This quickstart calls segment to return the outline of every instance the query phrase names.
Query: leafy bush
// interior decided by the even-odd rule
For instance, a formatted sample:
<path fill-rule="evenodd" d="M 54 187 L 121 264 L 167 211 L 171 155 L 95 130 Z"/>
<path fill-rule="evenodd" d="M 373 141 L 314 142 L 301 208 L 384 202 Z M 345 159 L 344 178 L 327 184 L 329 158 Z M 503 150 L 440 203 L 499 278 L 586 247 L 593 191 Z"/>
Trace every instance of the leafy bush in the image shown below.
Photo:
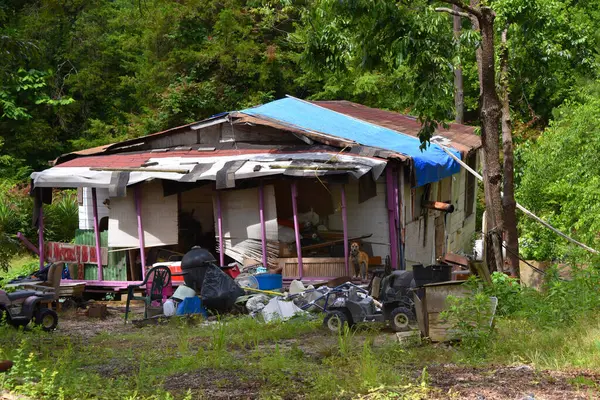
<path fill-rule="evenodd" d="M 600 165 L 597 161 L 600 142 L 600 116 L 598 112 L 600 101 L 597 91 L 600 85 L 596 84 L 583 90 L 576 100 L 566 102 L 554 112 L 555 119 L 535 143 L 528 143 L 521 148 L 518 155 L 524 165 L 517 191 L 517 199 L 535 213 L 560 230 L 593 247 L 600 246 L 600 196 Z M 522 250 L 526 258 L 541 260 L 573 258 L 577 253 L 572 245 L 563 240 L 558 240 L 554 234 L 533 220 L 522 218 L 520 224 Z"/>
<path fill-rule="evenodd" d="M 0 186 L 0 269 L 7 269 L 12 258 L 24 250 L 16 236 L 17 232 L 21 232 L 32 241 L 37 235 L 37 229 L 32 226 L 33 200 L 29 195 L 29 188 L 25 185 L 6 185 Z M 76 191 L 54 191 L 53 196 L 53 201 L 51 205 L 45 205 L 44 210 L 45 232 L 45 240 L 67 242 L 72 241 L 78 225 L 78 209 Z"/>
<path fill-rule="evenodd" d="M 484 290 L 482 290 L 480 280 L 476 278 L 471 278 L 465 283 L 471 290 L 471 296 L 462 297 L 448 296 L 446 303 L 446 310 L 442 312 L 441 318 L 451 324 L 452 328 L 450 335 L 455 337 L 461 339 L 462 344 L 470 350 L 473 356 L 482 356 L 493 330 L 489 323 L 492 309 L 491 310 L 490 295 Z"/>

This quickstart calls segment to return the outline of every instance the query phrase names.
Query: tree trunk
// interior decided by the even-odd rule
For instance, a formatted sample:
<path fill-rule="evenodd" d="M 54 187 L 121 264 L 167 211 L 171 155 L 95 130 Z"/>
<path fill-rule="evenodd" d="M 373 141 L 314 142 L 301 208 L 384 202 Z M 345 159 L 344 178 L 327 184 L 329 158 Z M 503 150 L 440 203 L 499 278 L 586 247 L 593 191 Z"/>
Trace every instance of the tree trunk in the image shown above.
<path fill-rule="evenodd" d="M 480 66 L 481 82 L 481 106 L 480 113 L 482 125 L 482 143 L 484 162 L 484 185 L 486 204 L 486 210 L 490 213 L 490 228 L 494 258 L 487 261 L 491 270 L 503 271 L 501 234 L 503 230 L 503 209 L 501 192 L 502 186 L 502 170 L 500 166 L 499 149 L 500 125 L 502 107 L 496 91 L 494 32 L 495 13 L 488 7 L 479 7 L 480 13 L 478 19 L 481 35 L 481 62 Z"/>
<path fill-rule="evenodd" d="M 476 58 L 478 69 L 478 74 L 480 86 L 480 97 L 482 94 L 483 88 L 482 77 L 481 54 L 482 50 L 480 45 L 476 50 Z M 479 21 L 477 17 L 472 15 L 471 20 L 474 31 L 479 32 L 480 30 L 480 26 Z M 475 8 L 479 7 L 480 0 L 470 0 L 471 7 Z"/>
<path fill-rule="evenodd" d="M 462 124 L 464 121 L 464 91 L 462 67 L 460 63 L 455 67 L 454 72 L 455 98 L 455 121 Z M 461 17 L 458 15 L 453 15 L 453 31 L 457 49 L 461 49 L 459 45 L 461 29 Z M 454 4 L 453 9 L 458 12 L 459 8 Z"/>
<path fill-rule="evenodd" d="M 500 69 L 500 84 L 502 108 L 502 132 L 504 161 L 503 168 L 504 175 L 503 186 L 504 195 L 502 200 L 504 212 L 504 226 L 507 254 L 506 253 L 509 272 L 514 276 L 520 277 L 519 262 L 519 250 L 516 211 L 516 201 L 514 195 L 514 160 L 512 134 L 512 125 L 510 112 L 509 93 L 508 61 L 507 33 L 508 27 L 503 30 L 501 38 Z"/>

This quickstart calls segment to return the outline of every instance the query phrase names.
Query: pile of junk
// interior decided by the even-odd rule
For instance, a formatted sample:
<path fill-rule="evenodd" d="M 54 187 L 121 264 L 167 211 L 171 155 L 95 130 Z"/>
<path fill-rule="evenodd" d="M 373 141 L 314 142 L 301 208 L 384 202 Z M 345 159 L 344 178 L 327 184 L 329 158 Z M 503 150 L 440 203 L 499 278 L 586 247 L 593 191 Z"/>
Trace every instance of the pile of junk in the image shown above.
<path fill-rule="evenodd" d="M 219 267 L 213 255 L 206 249 L 196 246 L 186 253 L 181 260 L 181 272 L 171 274 L 175 280 L 180 275 L 184 280 L 168 298 L 164 294 L 169 292 L 168 287 L 153 288 L 157 278 L 145 283 L 147 295 L 144 299 L 150 300 L 149 307 L 153 312 L 148 313 L 148 317 L 170 317 L 176 315 L 200 314 L 205 317 L 212 315 L 234 314 L 249 313 L 256 317 L 256 312 L 266 308 L 261 314 L 266 322 L 276 318 L 285 318 L 291 315 L 285 304 L 279 304 L 278 300 L 282 297 L 283 280 L 281 274 L 268 273 L 266 268 L 259 266 L 248 267 L 241 270 L 236 266 Z M 264 301 L 265 298 L 269 299 L 273 298 L 272 302 Z M 293 309 L 293 314 L 300 310 Z M 160 266 L 158 268 L 167 269 L 167 267 Z M 134 299 L 142 299 L 129 296 Z"/>
<path fill-rule="evenodd" d="M 424 284 L 450 280 L 451 266 L 441 265 L 424 267 L 415 265 L 415 271 L 392 271 L 388 268 L 376 269 L 368 285 L 358 285 L 340 278 L 317 285 L 305 286 L 301 281 L 293 280 L 287 291 L 283 290 L 282 275 L 267 273 L 259 270 L 237 273 L 235 278 L 218 266 L 212 254 L 205 249 L 195 247 L 183 256 L 181 268 L 185 284 L 180 285 L 170 298 L 163 302 L 163 312 L 165 316 L 188 314 L 222 314 L 226 313 L 247 314 L 267 322 L 275 320 L 287 320 L 296 316 L 324 315 L 324 327 L 336 333 L 346 325 L 350 326 L 366 322 L 386 322 L 397 332 L 412 330 L 416 323 L 415 305 L 413 299 Z"/>

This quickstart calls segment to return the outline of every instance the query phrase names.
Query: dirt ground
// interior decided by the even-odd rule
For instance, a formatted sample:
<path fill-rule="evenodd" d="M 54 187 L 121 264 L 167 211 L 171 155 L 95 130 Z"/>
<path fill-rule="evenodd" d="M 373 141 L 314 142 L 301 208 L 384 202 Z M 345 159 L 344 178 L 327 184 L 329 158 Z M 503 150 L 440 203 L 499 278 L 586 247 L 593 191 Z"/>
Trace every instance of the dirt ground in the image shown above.
<path fill-rule="evenodd" d="M 421 378 L 424 366 L 428 375 L 426 380 L 431 390 L 428 397 L 434 399 L 459 399 L 488 400 L 513 399 L 517 400 L 600 399 L 600 373 L 582 370 L 559 371 L 537 370 L 528 365 L 508 366 L 487 366 L 475 367 L 453 364 L 430 364 L 424 362 L 413 365 L 407 364 L 405 372 L 413 376 L 416 383 Z M 164 385 L 165 390 L 184 394 L 189 388 L 193 392 L 201 392 L 205 398 L 226 399 L 254 399 L 259 397 L 265 379 L 259 375 L 253 376 L 251 372 L 208 368 L 185 372 L 168 378 Z M 124 305 L 112 301 L 108 306 L 109 315 L 104 319 L 96 319 L 92 320 L 81 311 L 70 310 L 62 313 L 57 333 L 80 339 L 84 342 L 98 335 L 114 335 L 130 333 L 140 329 L 133 324 L 123 322 Z M 315 332 L 304 336 L 299 340 L 282 340 L 277 343 L 280 348 L 295 345 L 311 358 L 318 359 L 336 346 L 336 338 L 325 332 Z M 375 340 L 374 346 L 393 339 L 394 333 L 382 332 Z M 95 370 L 102 375 L 111 376 L 123 372 L 113 366 L 108 366 L 106 371 Z M 141 318 L 143 308 L 135 306 L 133 311 L 132 319 Z M 23 397 L 0 393 L 0 399 L 23 399 Z M 300 374 L 292 379 L 301 385 L 306 377 Z M 265 350 L 269 352 L 269 346 L 274 347 L 275 343 L 263 343 Z M 311 398 L 306 394 L 299 394 L 297 398 Z M 242 348 L 239 356 L 244 357 Z"/>
<path fill-rule="evenodd" d="M 583 371 L 572 371 L 568 373 L 556 371 L 537 371 L 530 367 L 525 365 L 513 367 L 481 368 L 474 368 L 454 365 L 430 366 L 430 384 L 437 389 L 436 399 L 457 399 L 490 400 L 518 399 L 529 400 L 545 399 L 549 400 L 576 399 L 600 399 L 600 374 Z"/>
<path fill-rule="evenodd" d="M 428 375 L 428 383 L 432 388 L 430 399 L 462 399 L 485 400 L 515 399 L 520 400 L 557 399 L 600 399 L 600 374 L 586 370 L 564 372 L 560 371 L 539 371 L 528 365 L 512 366 L 496 366 L 474 367 L 453 364 L 415 365 L 410 372 L 418 379 L 425 365 Z M 206 397 L 218 399 L 250 399 L 259 397 L 260 388 L 263 383 L 259 376 L 250 376 L 246 370 L 238 372 L 210 369 L 201 369 L 170 377 L 164 389 L 179 391 L 190 389 L 193 391 L 201 389 Z M 98 319 L 91 323 L 89 317 L 73 311 L 65 313 L 62 317 L 58 332 L 85 339 L 104 333 L 114 334 L 131 332 L 137 328 L 131 324 L 123 324 L 124 307 L 116 302 L 109 305 L 109 316 L 102 320 Z M 328 346 L 335 346 L 335 338 L 323 333 L 317 333 L 302 337 L 302 351 L 317 358 Z M 136 307 L 133 311 L 133 318 L 141 317 L 142 307 Z M 382 333 L 375 343 L 389 339 L 390 333 Z M 295 341 L 281 341 L 277 346 L 285 346 Z M 297 380 L 302 381 L 302 377 L 298 375 Z"/>

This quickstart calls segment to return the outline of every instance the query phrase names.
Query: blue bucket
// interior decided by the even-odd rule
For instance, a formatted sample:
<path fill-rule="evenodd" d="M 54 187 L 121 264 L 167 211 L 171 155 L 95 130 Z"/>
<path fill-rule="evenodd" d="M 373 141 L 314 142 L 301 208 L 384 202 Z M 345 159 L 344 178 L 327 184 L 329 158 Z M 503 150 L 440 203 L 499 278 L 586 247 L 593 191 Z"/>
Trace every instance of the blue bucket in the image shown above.
<path fill-rule="evenodd" d="M 272 274 L 266 273 L 264 274 L 258 274 L 254 276 L 258 282 L 259 290 L 266 290 L 281 289 L 283 286 L 282 274 Z"/>

